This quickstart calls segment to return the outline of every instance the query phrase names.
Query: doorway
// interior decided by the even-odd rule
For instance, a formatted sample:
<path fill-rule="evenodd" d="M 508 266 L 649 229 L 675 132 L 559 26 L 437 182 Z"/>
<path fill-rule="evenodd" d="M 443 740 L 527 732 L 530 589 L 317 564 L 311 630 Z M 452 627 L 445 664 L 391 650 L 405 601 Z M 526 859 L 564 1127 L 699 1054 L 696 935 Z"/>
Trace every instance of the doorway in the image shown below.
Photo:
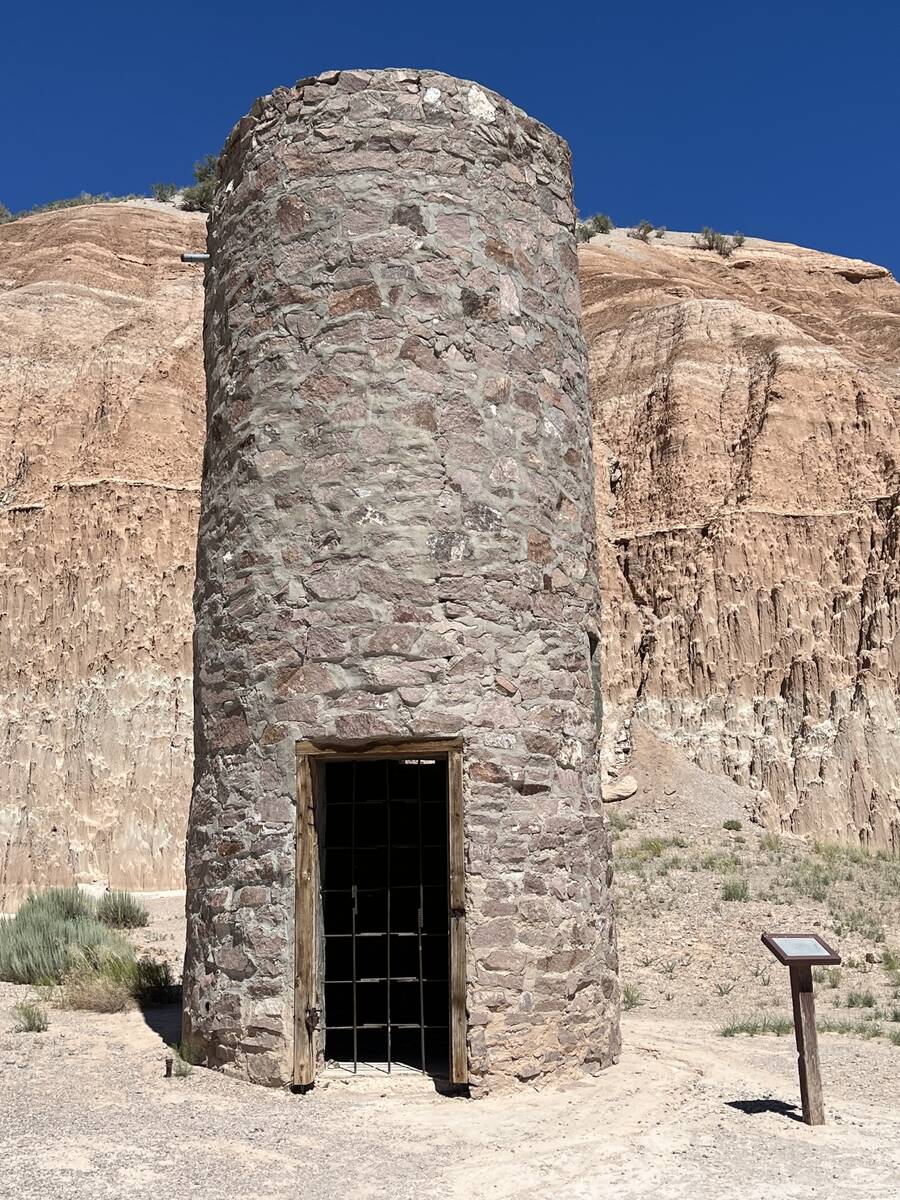
<path fill-rule="evenodd" d="M 309 1085 L 323 1066 L 353 1074 L 417 1072 L 458 1083 L 466 1083 L 465 960 L 465 917 L 463 908 L 461 751 L 440 742 L 369 750 L 355 755 L 298 744 L 298 810 L 294 1084 Z"/>
<path fill-rule="evenodd" d="M 447 765 L 432 759 L 335 760 L 324 764 L 324 810 L 319 842 L 324 944 L 324 1054 L 326 1062 L 348 1071 L 411 1069 L 446 1078 L 449 1058 L 449 931 Z"/>

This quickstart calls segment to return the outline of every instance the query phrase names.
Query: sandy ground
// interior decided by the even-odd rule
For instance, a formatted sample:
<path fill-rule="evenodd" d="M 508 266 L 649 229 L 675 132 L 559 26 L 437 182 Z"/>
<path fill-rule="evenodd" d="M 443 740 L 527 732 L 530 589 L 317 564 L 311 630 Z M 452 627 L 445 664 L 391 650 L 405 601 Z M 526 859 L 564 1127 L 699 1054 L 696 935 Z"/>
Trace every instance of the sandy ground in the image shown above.
<path fill-rule="evenodd" d="M 178 1009 L 105 1015 L 49 1009 L 50 1028 L 43 1034 L 13 1033 L 13 1006 L 32 990 L 0 982 L 0 1199 L 5 1200 L 262 1200 L 357 1200 L 441 1197 L 462 1200 L 878 1200 L 900 1196 L 900 1048 L 890 1037 L 900 1030 L 900 972 L 889 964 L 889 947 L 900 947 L 900 865 L 841 862 L 819 901 L 797 889 L 795 874 L 829 863 L 799 839 L 782 839 L 774 849 L 747 819 L 748 798 L 741 790 L 687 766 L 670 748 L 638 734 L 632 770 L 640 786 L 632 801 L 609 807 L 615 841 L 622 982 L 637 992 L 636 1007 L 624 1014 L 622 1061 L 596 1079 L 554 1090 L 525 1091 L 473 1100 L 439 1095 L 430 1082 L 415 1076 L 327 1081 L 306 1095 L 262 1089 L 198 1067 L 187 1078 L 164 1079 L 167 1042 L 178 1041 Z M 837 984 L 817 986 L 819 1014 L 865 1024 L 870 1037 L 822 1034 L 820 1042 L 828 1124 L 812 1130 L 799 1121 L 796 1059 L 792 1037 L 721 1037 L 722 1024 L 748 1013 L 790 1014 L 787 974 L 759 945 L 760 931 L 799 923 L 818 928 L 846 954 Z M 143 897 L 153 919 L 134 935 L 141 949 L 181 965 L 184 893 L 156 893 Z M 851 904 L 884 929 L 884 941 L 834 926 Z M 748 881 L 747 900 L 723 902 L 722 885 L 734 876 Z M 873 1008 L 851 1008 L 850 997 L 861 989 L 873 991 Z M 739 831 L 723 829 L 725 820 L 741 820 Z"/>
<path fill-rule="evenodd" d="M 825 1036 L 822 1047 L 829 1124 L 814 1130 L 797 1121 L 795 1056 L 787 1038 L 720 1039 L 710 1026 L 663 1020 L 651 1014 L 626 1014 L 623 1061 L 595 1080 L 558 1090 L 489 1097 L 476 1101 L 440 1096 L 423 1080 L 333 1082 L 303 1096 L 246 1085 L 198 1067 L 185 1079 L 164 1079 L 165 1034 L 177 1025 L 176 1011 L 104 1015 L 53 1011 L 46 1034 L 11 1034 L 11 1005 L 26 989 L 0 984 L 0 1069 L 4 1081 L 0 1114 L 0 1196 L 21 1200 L 82 1198 L 249 1200 L 256 1197 L 363 1198 L 451 1197 L 500 1200 L 560 1197 L 746 1200 L 897 1197 L 900 1174 L 900 1112 L 897 1107 L 896 1050 L 885 1043 Z"/>

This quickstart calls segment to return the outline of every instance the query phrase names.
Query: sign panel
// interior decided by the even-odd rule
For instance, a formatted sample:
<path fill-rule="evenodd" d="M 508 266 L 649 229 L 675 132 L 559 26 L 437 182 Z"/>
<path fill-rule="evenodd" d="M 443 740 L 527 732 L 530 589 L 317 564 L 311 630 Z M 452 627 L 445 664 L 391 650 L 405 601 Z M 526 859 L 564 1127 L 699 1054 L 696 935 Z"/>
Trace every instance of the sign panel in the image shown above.
<path fill-rule="evenodd" d="M 769 950 L 785 965 L 801 964 L 814 965 L 838 965 L 841 961 L 840 956 L 816 933 L 763 933 L 762 940 Z"/>

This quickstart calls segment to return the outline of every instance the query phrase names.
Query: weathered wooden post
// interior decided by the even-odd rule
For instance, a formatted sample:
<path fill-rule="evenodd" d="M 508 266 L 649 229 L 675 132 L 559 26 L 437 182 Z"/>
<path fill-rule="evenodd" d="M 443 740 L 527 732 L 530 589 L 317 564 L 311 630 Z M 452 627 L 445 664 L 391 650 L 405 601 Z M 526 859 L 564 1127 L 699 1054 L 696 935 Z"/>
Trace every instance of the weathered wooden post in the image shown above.
<path fill-rule="evenodd" d="M 812 975 L 812 965 L 839 965 L 842 959 L 816 934 L 775 934 L 763 933 L 762 941 L 781 963 L 789 966 L 803 1118 L 808 1125 L 821 1125 L 825 1123 L 822 1086 L 819 1062 Z"/>

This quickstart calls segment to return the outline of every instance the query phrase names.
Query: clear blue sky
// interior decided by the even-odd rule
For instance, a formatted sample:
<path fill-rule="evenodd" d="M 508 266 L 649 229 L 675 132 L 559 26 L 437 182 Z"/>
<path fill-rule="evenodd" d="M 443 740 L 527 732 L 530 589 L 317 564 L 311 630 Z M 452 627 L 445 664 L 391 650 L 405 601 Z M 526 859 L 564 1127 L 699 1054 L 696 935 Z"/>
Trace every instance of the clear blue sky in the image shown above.
<path fill-rule="evenodd" d="M 584 215 L 602 209 L 623 225 L 645 218 L 675 230 L 707 225 L 841 252 L 885 263 L 900 277 L 900 103 L 900 4 L 895 0 L 736 3 L 693 0 L 616 5 L 508 3 L 504 0 L 422 2 L 236 2 L 232 0 L 154 0 L 150 3 L 44 1 L 6 6 L 0 25 L 0 200 L 13 210 L 83 191 L 144 192 L 154 180 L 189 182 L 193 160 L 220 148 L 228 131 L 259 94 L 327 68 L 358 66 L 422 66 L 472 78 L 504 94 L 566 137 L 573 147 L 578 203 Z"/>

